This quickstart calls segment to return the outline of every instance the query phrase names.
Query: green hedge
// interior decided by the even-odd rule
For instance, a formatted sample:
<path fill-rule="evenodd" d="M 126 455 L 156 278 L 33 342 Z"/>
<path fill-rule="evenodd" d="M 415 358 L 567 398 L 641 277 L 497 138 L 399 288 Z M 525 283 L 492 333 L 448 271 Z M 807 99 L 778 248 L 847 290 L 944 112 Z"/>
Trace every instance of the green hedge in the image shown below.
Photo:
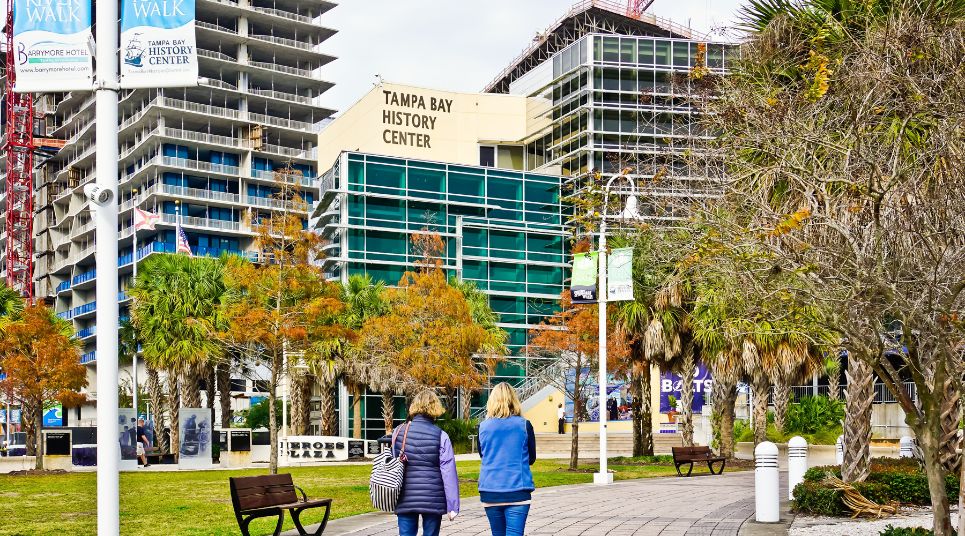
<path fill-rule="evenodd" d="M 919 527 L 895 527 L 891 525 L 887 525 L 884 530 L 880 532 L 879 536 L 934 536 L 934 532 L 932 530 Z"/>
<path fill-rule="evenodd" d="M 927 478 L 917 461 L 909 458 L 874 458 L 871 464 L 871 473 L 866 481 L 855 484 L 855 488 L 868 499 L 880 504 L 895 502 L 907 505 L 920 505 L 927 506 L 931 504 Z M 840 479 L 840 468 L 836 466 L 820 466 L 811 468 L 805 473 L 804 481 L 794 489 L 794 507 L 796 511 L 824 515 L 844 515 L 848 513 L 841 499 L 841 493 L 824 486 L 823 480 L 829 472 Z M 946 480 L 946 491 L 951 498 L 958 497 L 959 481 L 955 475 L 947 475 Z"/>

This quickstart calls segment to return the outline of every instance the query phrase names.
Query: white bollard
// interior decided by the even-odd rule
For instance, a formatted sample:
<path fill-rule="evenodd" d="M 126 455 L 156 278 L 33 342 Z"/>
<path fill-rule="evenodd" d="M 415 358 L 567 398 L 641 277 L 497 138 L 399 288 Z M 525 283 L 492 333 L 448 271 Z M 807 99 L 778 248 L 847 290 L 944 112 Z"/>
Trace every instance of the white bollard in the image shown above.
<path fill-rule="evenodd" d="M 840 466 L 843 464 L 843 435 L 839 435 L 836 441 L 836 464 Z"/>
<path fill-rule="evenodd" d="M 901 436 L 899 443 L 899 458 L 910 458 L 914 457 L 914 448 L 915 446 L 913 438 L 909 436 Z"/>
<path fill-rule="evenodd" d="M 788 471 L 789 501 L 794 499 L 793 491 L 796 485 L 804 481 L 804 475 L 808 468 L 808 463 L 807 459 L 808 453 L 808 445 L 805 439 L 800 436 L 795 436 L 790 439 L 788 443 Z"/>
<path fill-rule="evenodd" d="M 780 521 L 779 475 L 778 462 L 778 448 L 774 443 L 765 441 L 757 445 L 755 449 L 755 486 L 756 522 L 773 523 Z"/>

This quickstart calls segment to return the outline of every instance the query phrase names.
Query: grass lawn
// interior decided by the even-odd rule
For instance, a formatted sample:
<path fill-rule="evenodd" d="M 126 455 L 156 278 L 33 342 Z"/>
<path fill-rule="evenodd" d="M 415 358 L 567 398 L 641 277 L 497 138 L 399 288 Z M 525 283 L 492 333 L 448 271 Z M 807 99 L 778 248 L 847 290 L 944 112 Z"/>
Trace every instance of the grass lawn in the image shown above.
<path fill-rule="evenodd" d="M 120 479 L 121 508 L 120 519 L 122 535 L 237 535 L 239 531 L 232 511 L 227 480 L 229 476 L 266 474 L 265 468 L 249 470 L 122 473 Z M 60 474 L 18 476 L 0 475 L 0 535 L 92 535 L 96 533 L 96 475 L 92 473 L 64 473 Z M 368 496 L 369 465 L 355 466 L 321 466 L 282 469 L 293 474 L 294 481 L 311 497 L 333 497 L 333 519 L 372 511 Z M 568 472 L 565 460 L 538 460 L 533 469 L 536 487 L 543 487 L 591 482 L 596 465 L 581 466 L 581 472 Z M 620 458 L 610 462 L 617 480 L 673 475 L 675 469 L 664 459 L 649 461 Z M 475 496 L 480 462 L 458 462 L 458 470 L 462 497 Z M 253 533 L 270 533 L 275 521 L 262 519 L 251 524 Z M 321 517 L 308 512 L 301 519 L 316 523 Z M 286 529 L 292 528 L 290 517 L 286 514 Z"/>

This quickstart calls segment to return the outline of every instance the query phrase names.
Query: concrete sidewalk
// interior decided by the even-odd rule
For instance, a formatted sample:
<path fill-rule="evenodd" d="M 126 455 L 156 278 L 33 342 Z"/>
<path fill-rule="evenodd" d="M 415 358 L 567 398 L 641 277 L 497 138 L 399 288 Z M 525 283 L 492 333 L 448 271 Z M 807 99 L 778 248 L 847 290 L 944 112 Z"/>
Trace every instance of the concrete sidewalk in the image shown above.
<path fill-rule="evenodd" d="M 735 536 L 746 534 L 757 536 L 787 535 L 787 524 L 762 525 L 746 521 L 754 515 L 754 471 L 742 471 L 716 476 L 704 475 L 687 478 L 675 477 L 619 481 L 610 486 L 600 487 L 588 484 L 543 488 L 535 491 L 526 530 L 527 535 L 586 535 Z M 398 534 L 395 516 L 388 514 L 366 514 L 331 521 L 325 535 L 380 536 L 393 536 Z M 454 522 L 444 520 L 441 535 L 490 535 L 485 513 L 477 497 L 462 500 L 462 512 Z M 295 536 L 297 532 L 289 531 L 284 536 Z"/>

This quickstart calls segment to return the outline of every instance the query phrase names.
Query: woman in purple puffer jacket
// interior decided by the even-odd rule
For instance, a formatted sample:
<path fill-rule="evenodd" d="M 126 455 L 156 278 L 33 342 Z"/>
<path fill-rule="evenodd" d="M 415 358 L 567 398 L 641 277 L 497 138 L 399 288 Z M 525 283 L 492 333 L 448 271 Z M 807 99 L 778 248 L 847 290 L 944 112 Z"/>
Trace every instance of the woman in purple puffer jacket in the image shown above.
<path fill-rule="evenodd" d="M 439 534 L 442 516 L 448 514 L 450 521 L 459 513 L 459 488 L 453 449 L 449 436 L 434 424 L 435 419 L 444 414 L 444 409 L 438 397 L 430 390 L 425 390 L 414 397 L 409 408 L 409 421 L 394 432 L 393 439 L 394 451 L 404 459 L 404 478 L 400 497 L 396 509 L 400 536 L 418 536 L 419 518 L 421 517 L 424 536 L 435 536 Z"/>

